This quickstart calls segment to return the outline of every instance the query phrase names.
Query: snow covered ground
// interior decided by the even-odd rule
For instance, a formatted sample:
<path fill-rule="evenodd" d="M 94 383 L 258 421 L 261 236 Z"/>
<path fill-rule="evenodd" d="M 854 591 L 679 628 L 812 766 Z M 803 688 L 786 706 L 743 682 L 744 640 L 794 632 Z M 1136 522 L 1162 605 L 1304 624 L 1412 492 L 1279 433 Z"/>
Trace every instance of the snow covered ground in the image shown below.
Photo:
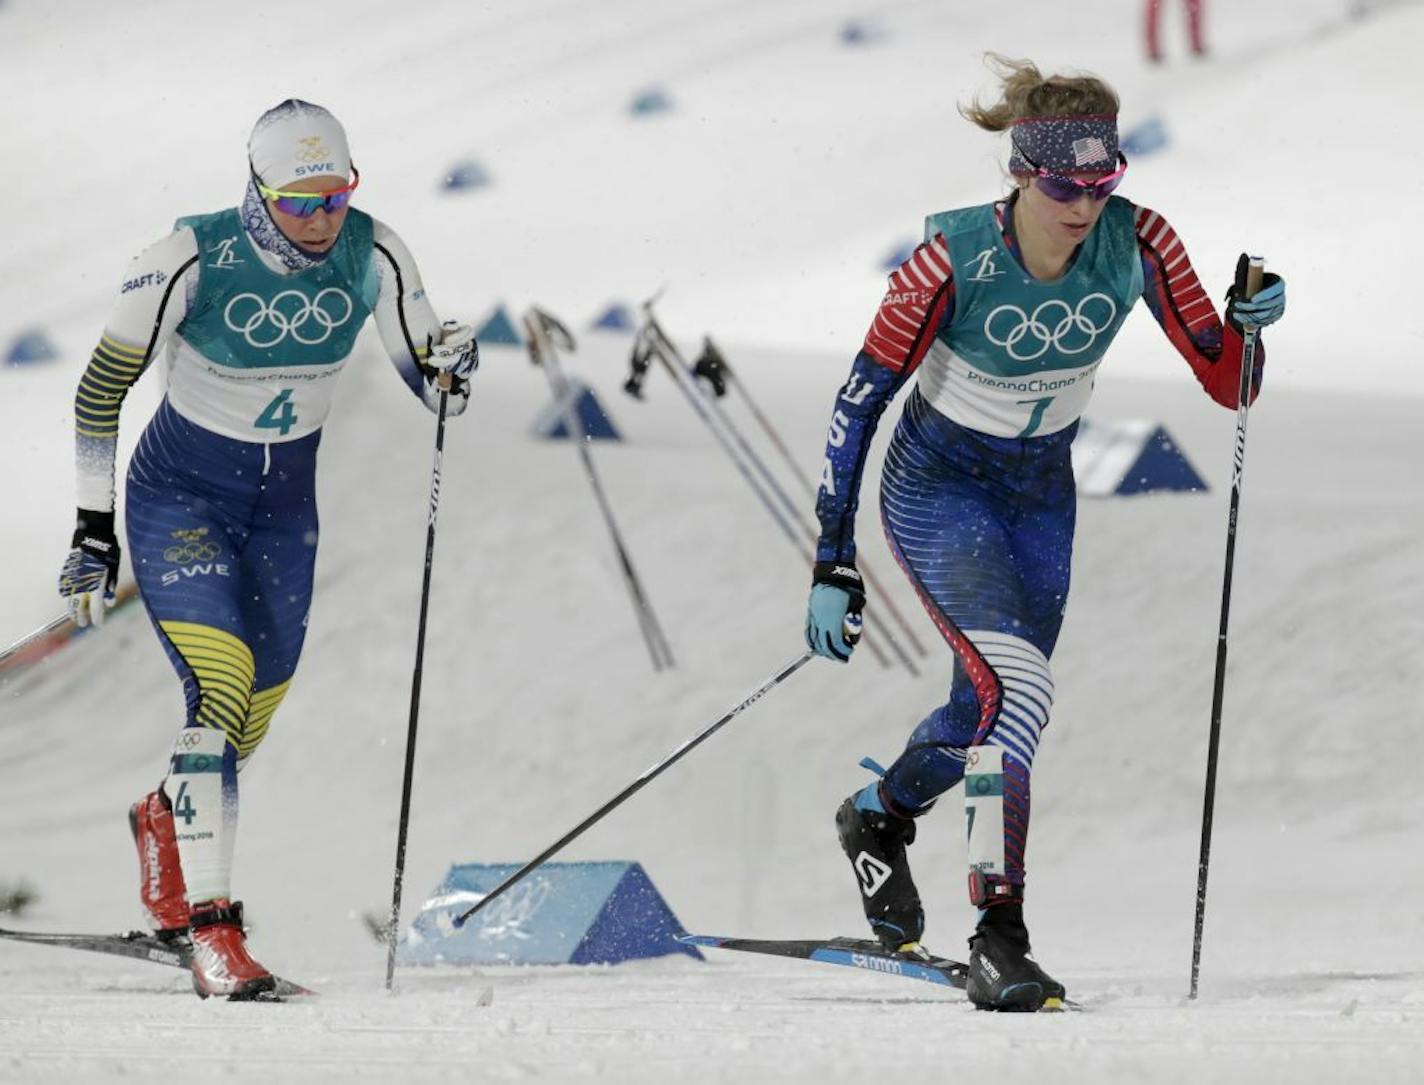
<path fill-rule="evenodd" d="M 241 15 L 168 3 L 88 4 L 81 22 L 48 5 L 11 0 L 0 9 L 1 133 L 11 157 L 0 259 L 0 339 L 40 322 L 65 352 L 62 364 L 0 373 L 3 641 L 47 619 L 71 510 L 69 398 L 124 260 L 178 214 L 235 199 L 251 117 L 289 93 L 329 103 L 351 129 L 367 207 L 399 228 L 418 254 L 436 302 L 476 317 L 496 301 L 539 302 L 577 327 L 611 298 L 636 299 L 669 282 L 664 322 L 690 344 L 710 330 L 811 470 L 832 396 L 882 288 L 878 260 L 928 212 L 998 192 L 997 144 L 953 117 L 952 103 L 987 84 L 974 54 L 987 47 L 1102 71 L 1121 87 L 1129 121 L 1162 110 L 1175 142 L 1133 166 L 1125 193 L 1170 215 L 1216 295 L 1241 247 L 1261 248 L 1291 281 L 1292 312 L 1269 337 L 1269 387 L 1251 421 L 1202 999 L 1184 1004 L 1233 417 L 1204 399 L 1144 313 L 1133 318 L 1106 366 L 1091 416 L 1162 421 L 1216 488 L 1212 495 L 1084 502 L 1070 613 L 1057 657 L 1060 701 L 1036 771 L 1030 917 L 1039 954 L 1092 1012 L 1029 1020 L 973 1014 L 957 997 L 886 977 L 724 955 L 599 969 L 401 971 L 394 998 L 381 992 L 383 957 L 359 919 L 388 905 L 432 427 L 369 344 L 347 376 L 322 451 L 323 546 L 304 668 L 244 784 L 237 877 L 261 960 L 324 991 L 319 1003 L 268 1007 L 198 1003 L 180 973 L 37 948 L 0 944 L 0 1079 L 182 1074 L 185 1078 L 438 1078 L 650 1081 L 861 1080 L 881 1074 L 1113 1081 L 1417 1079 L 1424 1061 L 1424 805 L 1414 768 L 1424 760 L 1424 493 L 1412 454 L 1424 397 L 1406 265 L 1424 227 L 1394 202 L 1424 156 L 1398 136 L 1402 103 L 1420 95 L 1424 12 L 1401 4 L 1353 24 L 1334 0 L 1273 1 L 1211 12 L 1214 60 L 1147 71 L 1137 63 L 1136 4 L 1032 5 L 1032 19 L 960 3 L 415 4 L 352 3 L 323 14 L 253 3 Z M 597 388 L 629 442 L 594 452 L 681 667 L 653 677 L 573 454 L 525 433 L 548 393 L 519 352 L 489 349 L 472 410 L 449 429 L 405 915 L 453 861 L 523 861 L 798 652 L 805 571 L 663 378 L 640 406 L 620 394 L 627 340 L 589 332 L 569 368 Z M 859 932 L 859 907 L 830 825 L 834 805 L 943 693 L 947 664 L 914 681 L 862 656 L 846 669 L 817 662 L 581 840 L 568 857 L 639 859 L 689 930 L 774 937 Z M 0 880 L 26 875 L 43 894 L 24 926 L 99 930 L 137 922 L 124 808 L 160 774 L 182 702 L 142 613 L 133 611 L 0 690 Z M 914 853 L 935 949 L 957 955 L 970 926 L 956 813 L 929 820 Z M 450 162 L 473 153 L 497 179 L 489 191 L 442 197 L 435 184 Z M 860 537 L 904 611 L 916 606 L 895 575 L 867 502 Z M 634 122 L 622 109 L 649 82 L 668 86 L 678 110 Z M 836 32 L 850 16 L 874 16 L 887 34 L 874 48 L 845 50 Z M 133 438 L 157 390 L 140 387 L 124 411 Z"/>

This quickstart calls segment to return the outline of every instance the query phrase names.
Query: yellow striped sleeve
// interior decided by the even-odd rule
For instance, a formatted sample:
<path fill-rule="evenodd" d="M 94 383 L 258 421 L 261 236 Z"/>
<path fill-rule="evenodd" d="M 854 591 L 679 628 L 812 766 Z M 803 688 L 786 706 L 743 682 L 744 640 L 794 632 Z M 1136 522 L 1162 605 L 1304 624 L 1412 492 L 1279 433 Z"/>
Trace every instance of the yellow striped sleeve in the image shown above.
<path fill-rule="evenodd" d="M 120 408 L 130 388 L 142 374 L 147 364 L 145 348 L 121 341 L 106 332 L 100 338 L 76 390 L 74 411 L 76 431 L 79 436 L 92 439 L 113 439 L 117 437 Z"/>
<path fill-rule="evenodd" d="M 144 358 L 145 352 L 143 348 L 116 339 L 105 333 L 101 335 L 99 348 L 118 358 L 131 360 L 141 363 Z"/>

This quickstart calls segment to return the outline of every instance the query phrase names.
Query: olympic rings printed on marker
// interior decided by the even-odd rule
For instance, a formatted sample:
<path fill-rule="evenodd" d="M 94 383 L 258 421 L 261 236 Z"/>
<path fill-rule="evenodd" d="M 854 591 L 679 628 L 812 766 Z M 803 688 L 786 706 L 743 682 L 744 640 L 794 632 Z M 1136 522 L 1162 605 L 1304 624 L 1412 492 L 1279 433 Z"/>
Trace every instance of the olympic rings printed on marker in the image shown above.
<path fill-rule="evenodd" d="M 230 300 L 224 310 L 224 320 L 229 329 L 242 335 L 248 344 L 257 349 L 267 349 L 282 343 L 288 336 L 303 345 L 314 345 L 324 342 L 333 330 L 349 320 L 355 310 L 350 296 L 338 287 L 327 287 L 312 298 L 295 289 L 285 290 L 274 296 L 269 303 L 255 293 L 238 294 Z"/>
<path fill-rule="evenodd" d="M 163 551 L 163 560 L 169 563 L 177 564 L 200 561 L 211 561 L 221 553 L 221 547 L 213 543 L 187 543 L 182 545 L 170 546 Z"/>
<path fill-rule="evenodd" d="M 1017 361 L 1031 361 L 1043 356 L 1052 345 L 1063 355 L 1076 355 L 1092 347 L 1101 333 L 1111 327 L 1117 315 L 1117 305 L 1109 295 L 1096 292 L 1083 297 L 1074 308 L 1059 299 L 1050 299 L 1039 304 L 1030 316 L 1017 306 L 1010 304 L 1000 305 L 991 311 L 985 321 L 984 332 L 991 343 L 1006 349 L 1011 358 Z M 1087 306 L 1096 299 L 1107 306 L 1106 317 L 1099 324 L 1092 319 Z M 1015 314 L 1018 321 L 1000 335 L 995 332 L 996 319 L 1001 314 Z M 1020 353 L 1017 347 L 1029 335 L 1038 346 L 1032 353 Z M 1084 337 L 1083 342 L 1065 346 L 1065 339 L 1075 332 Z M 1061 310 L 1061 315 L 1051 327 L 1045 320 L 1055 310 Z M 1005 321 L 1001 319 L 997 323 L 998 329 L 1003 329 Z"/>

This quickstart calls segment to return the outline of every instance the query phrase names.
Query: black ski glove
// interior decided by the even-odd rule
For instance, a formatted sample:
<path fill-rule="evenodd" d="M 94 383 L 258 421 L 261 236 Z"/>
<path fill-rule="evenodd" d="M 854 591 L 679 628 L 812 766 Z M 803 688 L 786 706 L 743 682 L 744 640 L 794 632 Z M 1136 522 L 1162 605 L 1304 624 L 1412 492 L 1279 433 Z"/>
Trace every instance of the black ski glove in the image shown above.
<path fill-rule="evenodd" d="M 64 563 L 59 578 L 59 592 L 68 602 L 71 619 L 81 628 L 92 623 L 96 626 L 102 626 L 107 610 L 115 605 L 117 581 L 121 550 L 114 532 L 115 513 L 81 509 L 77 510 L 77 526 L 72 538 L 71 549 Z"/>

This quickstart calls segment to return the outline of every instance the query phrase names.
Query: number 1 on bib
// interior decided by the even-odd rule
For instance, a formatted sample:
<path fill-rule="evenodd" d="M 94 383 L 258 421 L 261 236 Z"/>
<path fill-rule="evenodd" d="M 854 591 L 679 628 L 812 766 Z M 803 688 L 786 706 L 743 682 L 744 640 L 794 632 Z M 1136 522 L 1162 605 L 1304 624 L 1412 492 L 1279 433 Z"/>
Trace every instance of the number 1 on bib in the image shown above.
<path fill-rule="evenodd" d="M 1025 427 L 1017 436 L 1021 438 L 1033 435 L 1040 425 L 1047 409 L 1055 397 L 1051 395 L 1034 400 L 1017 401 L 1020 406 L 1034 406 L 1029 419 Z"/>

